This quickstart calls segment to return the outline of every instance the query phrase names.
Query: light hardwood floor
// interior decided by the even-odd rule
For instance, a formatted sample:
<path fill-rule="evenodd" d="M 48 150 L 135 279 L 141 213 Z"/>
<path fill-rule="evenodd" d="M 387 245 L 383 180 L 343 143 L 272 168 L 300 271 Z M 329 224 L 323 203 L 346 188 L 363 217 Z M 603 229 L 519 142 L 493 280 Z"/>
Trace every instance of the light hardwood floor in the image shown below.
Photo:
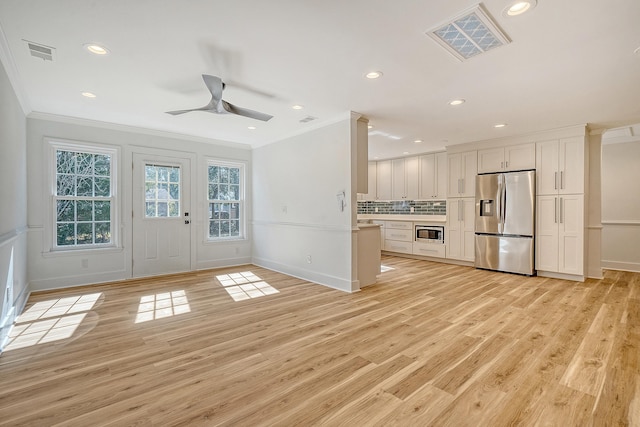
<path fill-rule="evenodd" d="M 30 297 L 26 312 L 13 334 L 19 334 L 0 357 L 0 425 L 71 426 L 128 425 L 325 426 L 599 426 L 640 425 L 640 274 L 608 271 L 604 279 L 582 283 L 542 278 L 529 278 L 431 262 L 383 256 L 383 264 L 392 268 L 381 275 L 378 283 L 352 295 L 253 266 L 208 271 L 35 294 Z M 245 282 L 265 281 L 244 293 L 227 278 L 222 282 L 215 277 L 245 272 Z"/>

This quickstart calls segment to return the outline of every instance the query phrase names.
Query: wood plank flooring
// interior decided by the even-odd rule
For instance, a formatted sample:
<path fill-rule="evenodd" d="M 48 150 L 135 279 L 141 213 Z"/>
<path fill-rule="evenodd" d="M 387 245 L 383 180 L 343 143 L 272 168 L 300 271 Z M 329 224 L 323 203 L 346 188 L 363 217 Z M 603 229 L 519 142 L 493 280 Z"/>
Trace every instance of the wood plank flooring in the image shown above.
<path fill-rule="evenodd" d="M 12 335 L 13 339 L 0 358 L 0 426 L 118 426 L 129 425 L 154 426 L 340 426 L 640 426 L 640 274 L 607 271 L 604 279 L 581 283 L 536 277 L 530 278 L 432 262 L 383 256 L 383 264 L 393 269 L 381 274 L 378 283 L 352 295 L 254 266 L 245 266 L 33 294 Z"/>

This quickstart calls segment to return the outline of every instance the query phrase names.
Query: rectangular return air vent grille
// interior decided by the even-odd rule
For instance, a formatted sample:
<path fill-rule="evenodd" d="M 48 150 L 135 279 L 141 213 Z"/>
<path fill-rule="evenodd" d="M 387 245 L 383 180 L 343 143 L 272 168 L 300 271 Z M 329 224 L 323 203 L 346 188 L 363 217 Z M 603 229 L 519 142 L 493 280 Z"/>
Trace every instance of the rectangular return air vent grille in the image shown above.
<path fill-rule="evenodd" d="M 53 59 L 55 48 L 44 45 L 31 42 L 27 40 L 22 40 L 26 43 L 31 55 L 38 58 L 45 60 L 53 61 Z"/>
<path fill-rule="evenodd" d="M 482 5 L 478 4 L 472 8 L 465 11 L 448 22 L 437 27 L 427 32 L 427 34 L 458 59 L 463 61 L 490 50 L 510 43 L 510 39 L 499 29 L 497 25 L 489 16 Z"/>

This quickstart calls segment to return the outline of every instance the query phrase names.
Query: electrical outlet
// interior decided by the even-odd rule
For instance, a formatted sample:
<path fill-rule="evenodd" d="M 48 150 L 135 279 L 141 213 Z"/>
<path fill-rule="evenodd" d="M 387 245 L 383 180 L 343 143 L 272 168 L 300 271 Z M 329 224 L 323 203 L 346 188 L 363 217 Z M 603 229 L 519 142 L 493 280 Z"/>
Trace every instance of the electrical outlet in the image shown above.
<path fill-rule="evenodd" d="M 282 211 L 282 213 L 286 214 L 287 212 L 287 207 L 286 205 L 282 205 L 281 209 Z"/>
<path fill-rule="evenodd" d="M 307 255 L 306 258 L 307 263 L 310 264 L 312 263 L 312 259 L 311 255 Z"/>
<path fill-rule="evenodd" d="M 375 211 L 377 214 L 378 210 L 378 207 L 375 207 Z"/>
<path fill-rule="evenodd" d="M 410 213 L 414 213 L 415 211 L 414 207 L 410 207 Z"/>

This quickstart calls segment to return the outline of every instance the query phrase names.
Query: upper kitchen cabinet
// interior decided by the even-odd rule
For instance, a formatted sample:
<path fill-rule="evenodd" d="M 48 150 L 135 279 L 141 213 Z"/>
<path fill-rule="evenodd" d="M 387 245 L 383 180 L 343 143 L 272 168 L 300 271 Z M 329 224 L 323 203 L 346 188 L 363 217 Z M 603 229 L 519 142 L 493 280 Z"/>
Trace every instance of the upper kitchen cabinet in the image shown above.
<path fill-rule="evenodd" d="M 447 170 L 448 176 L 448 182 L 447 191 L 448 197 L 475 197 L 475 177 L 477 174 L 477 151 L 469 151 L 460 153 L 448 154 Z"/>
<path fill-rule="evenodd" d="M 359 200 L 372 201 L 377 200 L 377 165 L 375 161 L 370 161 L 372 162 L 368 162 L 368 193 L 364 194 L 359 194 Z"/>
<path fill-rule="evenodd" d="M 584 193 L 585 171 L 585 137 L 572 137 L 558 140 L 545 141 L 536 143 L 537 194 L 542 195 L 567 194 L 579 194 Z"/>
<path fill-rule="evenodd" d="M 528 144 L 524 144 L 502 147 L 478 150 L 478 173 L 486 173 L 534 169 L 536 165 L 536 147 L 533 142 Z"/>
<path fill-rule="evenodd" d="M 414 200 L 419 198 L 419 167 L 420 165 L 418 157 L 408 157 L 410 158 L 396 159 L 391 161 L 392 191 L 392 200 Z"/>
<path fill-rule="evenodd" d="M 376 169 L 376 182 L 377 200 L 392 200 L 392 167 L 391 160 L 385 160 L 383 161 L 378 161 Z"/>
<path fill-rule="evenodd" d="M 445 152 L 439 153 L 423 155 L 419 157 L 420 167 L 420 176 L 419 199 L 435 199 L 442 200 L 446 199 L 447 181 L 447 156 Z"/>

